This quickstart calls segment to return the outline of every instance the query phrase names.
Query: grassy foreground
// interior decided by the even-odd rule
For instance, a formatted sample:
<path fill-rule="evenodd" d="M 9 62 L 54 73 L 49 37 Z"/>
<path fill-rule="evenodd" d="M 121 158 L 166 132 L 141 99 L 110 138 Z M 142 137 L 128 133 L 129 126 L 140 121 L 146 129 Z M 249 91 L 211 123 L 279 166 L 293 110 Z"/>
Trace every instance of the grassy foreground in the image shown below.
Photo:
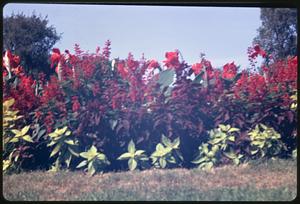
<path fill-rule="evenodd" d="M 91 177 L 82 172 L 63 172 L 53 173 L 37 171 L 38 172 L 25 173 L 3 176 L 3 195 L 5 199 L 12 201 L 23 200 L 27 201 L 76 200 L 83 201 L 106 200 L 116 200 L 120 201 L 127 200 L 188 200 L 231 201 L 288 201 L 292 200 L 296 197 L 297 189 L 297 166 L 296 161 L 288 160 L 271 160 L 267 162 L 237 166 L 227 166 L 216 168 L 212 172 L 207 172 L 196 169 L 182 169 L 152 170 L 98 174 Z"/>

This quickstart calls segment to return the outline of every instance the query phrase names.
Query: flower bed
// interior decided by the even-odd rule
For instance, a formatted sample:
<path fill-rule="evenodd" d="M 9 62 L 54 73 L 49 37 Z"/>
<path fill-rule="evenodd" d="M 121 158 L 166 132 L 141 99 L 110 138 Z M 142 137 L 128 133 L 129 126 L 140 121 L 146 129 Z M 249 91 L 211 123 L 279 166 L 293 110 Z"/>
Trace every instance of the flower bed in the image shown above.
<path fill-rule="evenodd" d="M 144 58 L 136 61 L 130 53 L 127 59 L 110 59 L 110 42 L 107 41 L 102 51 L 98 48 L 94 54 L 83 52 L 77 44 L 73 55 L 67 50 L 63 53 L 54 48 L 51 57 L 51 67 L 55 69 L 57 75 L 52 75 L 49 80 L 41 73 L 37 79 L 27 75 L 19 64 L 20 58 L 7 51 L 3 58 L 3 105 L 4 113 L 3 128 L 3 159 L 5 172 L 14 172 L 23 170 L 47 169 L 54 171 L 63 168 L 81 168 L 91 172 L 124 169 L 148 168 L 197 167 L 208 169 L 227 163 L 239 164 L 262 157 L 290 157 L 296 153 L 297 111 L 297 57 L 291 57 L 285 60 L 275 62 L 261 49 L 257 45 L 249 49 L 249 58 L 253 66 L 250 70 L 241 70 L 233 63 L 226 64 L 220 69 L 214 68 L 209 60 L 202 57 L 200 62 L 190 65 L 179 59 L 179 51 L 167 52 L 162 66 L 155 60 L 148 60 Z M 265 63 L 256 68 L 255 59 L 262 55 Z"/>

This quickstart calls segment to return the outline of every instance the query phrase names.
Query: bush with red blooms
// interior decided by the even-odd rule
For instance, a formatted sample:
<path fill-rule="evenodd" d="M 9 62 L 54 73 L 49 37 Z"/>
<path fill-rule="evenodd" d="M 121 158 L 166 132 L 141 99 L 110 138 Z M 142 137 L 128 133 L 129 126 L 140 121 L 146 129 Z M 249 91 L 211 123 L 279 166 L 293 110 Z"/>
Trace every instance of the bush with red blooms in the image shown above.
<path fill-rule="evenodd" d="M 4 101 L 10 98 L 14 98 L 16 102 L 13 107 L 21 112 L 25 116 L 23 122 L 31 125 L 30 133 L 34 141 L 32 154 L 36 155 L 26 168 L 48 168 L 52 161 L 49 157 L 49 150 L 44 144 L 48 139 L 48 133 L 52 132 L 57 128 L 67 126 L 78 140 L 82 151 L 86 151 L 86 146 L 95 145 L 99 151 L 105 152 L 112 164 L 108 170 L 125 168 L 126 164 L 118 162 L 116 158 L 127 149 L 128 142 L 133 139 L 136 145 L 148 152 L 152 152 L 163 134 L 172 139 L 180 136 L 181 144 L 180 148 L 184 158 L 183 167 L 192 167 L 190 162 L 197 151 L 197 147 L 208 140 L 208 130 L 214 129 L 220 124 L 228 124 L 241 130 L 236 141 L 243 149 L 244 153 L 250 155 L 248 130 L 254 128 L 258 123 L 263 123 L 272 127 L 281 134 L 286 149 L 279 156 L 288 156 L 296 147 L 297 111 L 291 109 L 290 105 L 294 102 L 291 98 L 297 90 L 297 57 L 291 57 L 283 61 L 271 62 L 269 57 L 258 45 L 248 51 L 251 63 L 255 66 L 255 59 L 260 56 L 266 59 L 266 63 L 259 67 L 259 71 L 251 70 L 240 70 L 233 62 L 225 64 L 221 69 L 214 68 L 209 60 L 202 57 L 200 61 L 191 65 L 179 60 L 179 51 L 167 52 L 162 67 L 155 59 L 149 60 L 144 59 L 136 60 L 130 52 L 126 59 L 110 59 L 110 41 L 107 41 L 103 49 L 98 48 L 94 54 L 83 52 L 77 44 L 73 55 L 67 50 L 63 53 L 58 49 L 53 49 L 51 57 L 51 67 L 55 69 L 56 75 L 51 76 L 48 81 L 41 73 L 36 80 L 28 76 L 19 65 L 20 59 L 7 51 L 3 57 L 3 85 Z"/>

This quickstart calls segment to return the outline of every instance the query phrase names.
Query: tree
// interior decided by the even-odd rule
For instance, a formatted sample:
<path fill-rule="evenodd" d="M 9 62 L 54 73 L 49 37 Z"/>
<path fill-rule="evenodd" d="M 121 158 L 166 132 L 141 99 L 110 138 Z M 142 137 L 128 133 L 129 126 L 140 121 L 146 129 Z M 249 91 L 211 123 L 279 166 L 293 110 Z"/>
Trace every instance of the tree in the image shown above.
<path fill-rule="evenodd" d="M 262 24 L 258 31 L 258 36 L 254 38 L 253 43 L 255 44 L 259 44 L 268 54 L 272 54 L 274 59 L 281 59 L 285 58 L 290 55 L 297 56 L 297 10 L 290 8 L 261 8 L 261 12 L 260 19 L 262 20 Z"/>
<path fill-rule="evenodd" d="M 25 16 L 23 13 L 15 15 L 15 13 L 8 17 L 4 17 L 3 22 L 3 51 L 10 50 L 21 58 L 21 64 L 28 73 L 32 73 L 43 72 L 48 75 L 54 71 L 50 69 L 49 58 L 50 51 L 54 44 L 61 38 L 56 32 L 55 28 L 51 26 L 48 26 L 48 22 L 47 17 L 43 18 L 40 16 L 36 16 L 34 13 L 30 16 Z"/>

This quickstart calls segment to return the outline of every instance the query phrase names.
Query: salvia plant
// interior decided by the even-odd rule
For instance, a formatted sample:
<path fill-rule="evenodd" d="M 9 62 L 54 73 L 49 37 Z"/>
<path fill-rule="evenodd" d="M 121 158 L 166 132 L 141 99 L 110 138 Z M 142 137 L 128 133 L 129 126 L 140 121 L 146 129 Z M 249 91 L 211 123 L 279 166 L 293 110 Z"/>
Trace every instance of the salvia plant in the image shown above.
<path fill-rule="evenodd" d="M 167 168 L 165 167 L 169 164 L 175 164 L 179 162 L 180 160 L 183 161 L 183 158 L 179 150 L 180 140 L 180 138 L 178 137 L 172 142 L 170 139 L 163 135 L 162 136 L 161 143 L 158 143 L 156 146 L 156 150 L 151 154 L 150 158 L 152 159 L 152 163 L 155 167 L 162 168 Z"/>
<path fill-rule="evenodd" d="M 89 150 L 85 152 L 81 152 L 79 155 L 83 158 L 86 160 L 84 160 L 78 164 L 76 168 L 81 168 L 86 166 L 85 170 L 92 176 L 93 175 L 98 171 L 102 172 L 105 166 L 109 165 L 110 163 L 107 158 L 105 154 L 102 153 L 97 151 L 97 149 L 93 144 Z"/>
<path fill-rule="evenodd" d="M 124 153 L 117 158 L 117 160 L 128 160 L 128 166 L 129 170 L 135 170 L 138 166 L 140 163 L 141 168 L 145 166 L 145 161 L 148 161 L 148 157 L 145 155 L 145 151 L 143 150 L 136 150 L 135 145 L 133 141 L 134 140 L 130 140 L 129 144 L 128 145 L 128 149 L 127 147 L 128 152 Z"/>
<path fill-rule="evenodd" d="M 31 75 L 28 68 L 23 68 L 20 57 L 7 50 L 3 54 L 3 151 L 3 167 L 8 171 L 18 168 L 32 170 L 49 167 L 55 161 L 51 169 L 56 172 L 62 165 L 74 169 L 72 164 L 80 158 L 73 159 L 79 152 L 86 149 L 85 144 L 92 144 L 104 150 L 111 147 L 121 148 L 117 144 L 127 144 L 129 135 L 143 147 L 146 152 L 136 151 L 123 157 L 129 161 L 132 169 L 141 167 L 142 161 L 139 154 L 153 153 L 151 159 L 154 165 L 160 168 L 171 167 L 182 163 L 183 158 L 179 152 L 179 138 L 171 142 L 163 136 L 160 143 L 156 144 L 154 135 L 160 132 L 170 132 L 174 135 L 185 134 L 184 143 L 188 145 L 181 146 L 180 150 L 187 153 L 185 160 L 192 160 L 188 153 L 191 145 L 202 141 L 203 133 L 209 131 L 209 141 L 201 146 L 196 163 L 202 168 L 230 162 L 237 164 L 248 159 L 258 157 L 264 154 L 270 156 L 277 152 L 276 147 L 280 147 L 279 143 L 283 143 L 283 147 L 277 156 L 290 155 L 296 147 L 297 117 L 297 97 L 298 61 L 296 56 L 260 65 L 260 71 L 250 70 L 238 71 L 239 67 L 233 63 L 227 63 L 220 69 L 214 67 L 211 62 L 202 55 L 200 60 L 192 64 L 186 63 L 178 50 L 165 53 L 165 60 L 161 63 L 154 59 L 146 59 L 136 60 L 131 53 L 126 59 L 115 59 L 112 64 L 110 57 L 110 41 L 107 41 L 102 50 L 96 49 L 95 53 L 83 52 L 77 44 L 73 53 L 67 50 L 63 52 L 54 47 L 50 56 L 51 68 L 56 71 Z M 257 45 L 249 49 L 248 56 L 252 63 L 259 56 L 266 60 L 267 54 Z M 251 129 L 260 122 L 276 128 L 280 138 L 269 129 L 265 130 L 259 126 L 259 132 Z M 225 125 L 216 126 L 220 123 L 228 124 L 229 121 L 241 130 Z M 115 158 L 114 151 L 107 151 L 107 158 Z M 33 158 L 24 162 L 31 154 Z M 251 135 L 244 134 L 250 129 Z M 117 165 L 113 168 L 123 167 Z M 69 128 L 64 130 L 65 125 Z"/>

